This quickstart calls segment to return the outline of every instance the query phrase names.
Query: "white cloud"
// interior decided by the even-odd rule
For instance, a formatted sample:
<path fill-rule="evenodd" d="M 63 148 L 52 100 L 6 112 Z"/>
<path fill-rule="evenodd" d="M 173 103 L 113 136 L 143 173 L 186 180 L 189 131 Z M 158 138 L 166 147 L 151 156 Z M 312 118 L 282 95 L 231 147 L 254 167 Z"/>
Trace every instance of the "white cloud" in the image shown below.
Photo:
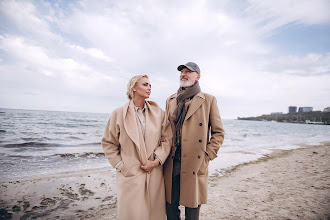
<path fill-rule="evenodd" d="M 316 0 L 312 1 L 306 0 L 279 0 L 275 2 L 258 0 L 249 0 L 255 6 L 253 7 L 257 7 L 259 12 L 263 12 L 264 14 L 268 14 L 268 17 L 284 18 L 288 24 L 289 22 L 295 21 L 306 24 L 315 24 L 328 22 L 330 18 L 329 9 L 330 11 L 330 2 L 327 0 Z"/>
<path fill-rule="evenodd" d="M 107 62 L 111 62 L 114 60 L 104 54 L 102 51 L 96 48 L 87 48 L 87 49 L 80 46 L 74 45 L 70 45 L 68 46 L 82 53 L 88 54 L 89 56 L 97 58 Z"/>
<path fill-rule="evenodd" d="M 276 29 L 291 23 L 297 23 L 310 25 L 324 23 L 328 23 L 330 19 L 330 2 L 327 0 L 317 0 L 313 1 L 305 0 L 279 0 L 275 2 L 273 1 L 253 0 L 249 0 L 250 5 L 245 11 L 245 15 L 247 19 L 248 19 L 260 28 L 260 33 L 265 34 L 269 34 Z"/>
<path fill-rule="evenodd" d="M 304 56 L 290 55 L 290 56 L 276 58 L 272 59 L 267 62 L 264 67 L 264 71 L 277 74 L 292 75 L 290 74 L 301 76 L 309 76 L 326 75 L 324 74 L 330 75 L 330 53 L 324 55 L 320 54 L 311 53 Z"/>
<path fill-rule="evenodd" d="M 74 111 L 79 105 L 81 111 L 108 111 L 126 101 L 125 93 L 127 80 L 135 74 L 148 73 L 153 83 L 152 99 L 158 101 L 163 108 L 166 97 L 175 92 L 178 86 L 178 78 L 177 65 L 190 61 L 195 61 L 200 65 L 202 72 L 201 83 L 203 91 L 211 93 L 218 97 L 223 116 L 233 118 L 242 112 L 249 114 L 263 113 L 278 106 L 285 106 L 302 93 L 311 100 L 323 95 L 324 99 L 318 101 L 319 104 L 330 97 L 323 92 L 328 87 L 323 81 L 328 79 L 329 67 L 329 54 L 319 54 L 311 52 L 303 55 L 294 55 L 274 56 L 272 44 L 263 40 L 285 25 L 297 23 L 311 25 L 329 22 L 329 1 L 280 1 L 276 2 L 256 0 L 235 2 L 231 1 L 182 1 L 178 2 L 164 1 L 98 1 L 84 0 L 76 2 L 58 2 L 54 3 L 41 0 L 29 1 L 13 1 L 5 0 L 0 3 L 2 16 L 6 19 L 4 32 L 0 32 L 0 49 L 5 56 L 0 63 L 2 93 L 7 88 L 6 96 L 0 99 L 10 107 L 16 105 L 12 100 L 23 101 L 18 98 L 19 94 L 29 94 L 29 108 L 50 108 L 55 105 L 57 110 L 70 110 L 70 102 Z M 46 94 L 57 104 L 39 101 L 46 97 L 40 94 Z M 304 89 L 308 82 L 312 84 L 307 87 L 315 92 L 306 95 Z M 293 86 L 292 82 L 299 82 L 301 86 Z M 5 86 L 11 82 L 13 87 Z"/>
<path fill-rule="evenodd" d="M 32 70 L 34 74 L 43 74 L 49 77 L 54 77 L 69 85 L 76 89 L 92 89 L 96 86 L 105 82 L 114 82 L 113 78 L 99 73 L 89 66 L 83 63 L 70 58 L 61 58 L 54 56 L 50 56 L 51 52 L 44 48 L 39 46 L 31 45 L 31 43 L 21 37 L 11 36 L 0 36 L 0 48 L 7 52 L 7 54 L 15 58 L 16 62 L 21 64 L 23 68 L 26 68 Z M 95 54 L 95 50 L 87 50 L 88 54 L 91 51 Z M 96 52 L 100 52 L 97 49 Z M 34 76 L 38 78 L 38 75 Z"/>
<path fill-rule="evenodd" d="M 29 1 L 18 1 L 4 0 L 0 2 L 0 13 L 7 17 L 15 26 L 15 28 L 19 32 L 24 35 L 31 35 L 35 37 L 41 37 L 43 41 L 51 39 L 54 40 L 60 40 L 58 36 L 53 33 L 47 21 L 40 13 L 33 2 Z"/>

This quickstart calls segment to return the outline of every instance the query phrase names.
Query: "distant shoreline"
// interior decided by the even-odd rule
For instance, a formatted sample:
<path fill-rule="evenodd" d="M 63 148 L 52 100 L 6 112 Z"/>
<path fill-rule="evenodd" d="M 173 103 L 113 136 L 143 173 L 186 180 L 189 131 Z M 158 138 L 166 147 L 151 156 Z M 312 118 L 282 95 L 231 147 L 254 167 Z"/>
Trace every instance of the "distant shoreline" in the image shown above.
<path fill-rule="evenodd" d="M 300 112 L 284 114 L 276 114 L 264 115 L 253 117 L 238 117 L 237 120 L 243 120 L 260 121 L 281 122 L 287 123 L 306 124 L 328 125 L 330 125 L 330 112 L 312 111 L 310 112 Z"/>

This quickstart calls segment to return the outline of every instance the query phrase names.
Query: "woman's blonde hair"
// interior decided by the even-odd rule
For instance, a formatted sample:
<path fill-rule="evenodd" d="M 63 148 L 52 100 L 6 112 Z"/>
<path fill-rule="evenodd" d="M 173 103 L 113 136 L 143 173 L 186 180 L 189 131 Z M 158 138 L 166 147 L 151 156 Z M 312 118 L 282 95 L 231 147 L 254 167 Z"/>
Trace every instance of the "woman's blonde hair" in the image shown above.
<path fill-rule="evenodd" d="M 127 85 L 127 92 L 126 94 L 129 100 L 133 99 L 133 93 L 132 88 L 134 87 L 138 80 L 144 77 L 148 79 L 148 75 L 137 75 L 133 77 L 129 80 L 129 81 Z"/>

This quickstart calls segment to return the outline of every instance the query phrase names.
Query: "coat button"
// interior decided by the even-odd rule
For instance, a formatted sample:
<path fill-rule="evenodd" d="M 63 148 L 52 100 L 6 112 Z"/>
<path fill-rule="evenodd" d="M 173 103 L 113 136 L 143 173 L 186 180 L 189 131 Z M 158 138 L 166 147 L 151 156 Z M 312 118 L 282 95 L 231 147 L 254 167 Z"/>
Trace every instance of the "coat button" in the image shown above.
<path fill-rule="evenodd" d="M 195 172 L 193 172 L 193 175 L 195 175 Z"/>
<path fill-rule="evenodd" d="M 199 143 L 202 143 L 202 140 L 199 140 Z"/>
<path fill-rule="evenodd" d="M 199 158 L 201 158 L 199 154 L 198 157 Z"/>
<path fill-rule="evenodd" d="M 174 159 L 174 156 L 173 156 L 170 158 Z"/>
<path fill-rule="evenodd" d="M 202 123 L 199 123 L 199 126 L 202 126 Z"/>

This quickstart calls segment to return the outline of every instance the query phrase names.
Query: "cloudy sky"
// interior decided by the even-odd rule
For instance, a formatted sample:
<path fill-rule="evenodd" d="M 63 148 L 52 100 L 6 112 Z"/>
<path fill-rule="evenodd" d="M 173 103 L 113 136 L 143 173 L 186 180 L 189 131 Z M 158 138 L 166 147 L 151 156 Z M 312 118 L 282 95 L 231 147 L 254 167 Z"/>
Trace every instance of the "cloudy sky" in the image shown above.
<path fill-rule="evenodd" d="M 312 106 L 316 110 L 322 110 L 330 105 L 330 0 L 236 0 L 164 1 L 146 0 L 142 1 L 132 0 L 88 0 L 74 1 L 60 0 L 56 1 L 36 0 L 17 1 L 13 0 L 0 0 L 0 108 L 10 108 L 110 113 L 115 107 L 123 105 L 127 100 L 125 95 L 127 82 L 135 74 L 149 74 L 152 86 L 152 94 L 150 99 L 158 102 L 164 109 L 166 98 L 177 90 L 179 73 L 176 69 L 178 65 L 191 61 L 196 62 L 201 68 L 201 91 L 216 95 L 222 118 L 232 118 L 259 115 L 272 112 L 287 112 L 289 105 L 300 106 Z"/>

